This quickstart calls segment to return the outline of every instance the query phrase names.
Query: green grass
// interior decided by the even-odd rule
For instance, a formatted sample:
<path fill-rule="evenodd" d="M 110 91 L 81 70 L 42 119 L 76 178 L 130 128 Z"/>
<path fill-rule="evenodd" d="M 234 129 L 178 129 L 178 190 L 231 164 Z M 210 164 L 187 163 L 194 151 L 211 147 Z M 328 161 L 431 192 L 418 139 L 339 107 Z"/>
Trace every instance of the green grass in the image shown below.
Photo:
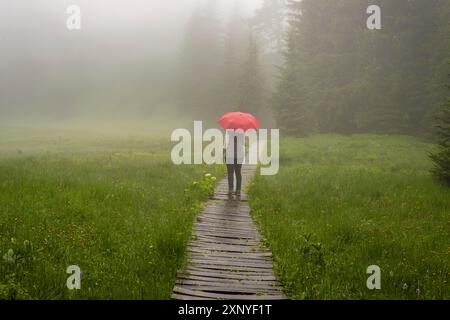
<path fill-rule="evenodd" d="M 274 255 L 276 270 L 284 285 L 287 295 L 295 299 L 450 299 L 450 190 L 434 182 L 429 172 L 431 165 L 428 154 L 432 146 L 410 137 L 396 136 L 358 135 L 348 137 L 333 135 L 320 135 L 303 139 L 287 138 L 282 139 L 280 171 L 277 176 L 257 176 L 250 189 L 252 211 Z M 366 286 L 368 265 L 378 265 L 381 269 L 381 290 L 368 290 Z"/>
<path fill-rule="evenodd" d="M 118 138 L 91 136 L 87 133 L 21 132 L 1 131 L 0 138 L 0 298 L 51 299 L 169 299 L 175 280 L 176 272 L 184 263 L 187 242 L 190 237 L 194 217 L 200 210 L 214 182 L 203 175 L 208 172 L 214 175 L 223 175 L 223 168 L 200 166 L 174 166 L 170 160 L 170 136 L 157 138 L 146 136 Z M 66 268 L 70 265 L 78 265 L 84 273 L 80 290 L 69 291 L 66 286 Z"/>

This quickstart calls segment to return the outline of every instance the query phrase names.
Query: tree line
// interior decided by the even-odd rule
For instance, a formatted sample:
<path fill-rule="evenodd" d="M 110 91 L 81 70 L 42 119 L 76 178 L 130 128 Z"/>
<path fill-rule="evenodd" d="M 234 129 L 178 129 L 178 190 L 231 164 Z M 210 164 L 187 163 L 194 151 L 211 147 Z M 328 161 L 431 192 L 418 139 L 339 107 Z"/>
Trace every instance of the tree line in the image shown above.
<path fill-rule="evenodd" d="M 187 26 L 179 61 L 178 85 L 179 101 L 185 111 L 196 117 L 216 118 L 226 111 L 241 110 L 264 117 L 269 112 L 275 117 L 277 126 L 287 134 L 302 135 L 313 133 L 330 132 L 350 134 L 362 132 L 427 135 L 431 132 L 433 117 L 445 94 L 443 87 L 446 74 L 444 66 L 450 44 L 450 3 L 445 0 L 266 0 L 252 18 L 244 19 L 237 6 L 225 23 L 218 19 L 216 2 L 212 0 L 194 12 Z M 382 30 L 370 30 L 366 27 L 367 7 L 376 4 L 382 9 Z"/>
<path fill-rule="evenodd" d="M 263 118 L 270 112 L 276 120 L 276 126 L 286 134 L 301 136 L 316 133 L 362 133 L 405 134 L 429 137 L 436 126 L 441 151 L 432 157 L 436 165 L 435 173 L 448 180 L 448 149 L 448 126 L 449 104 L 441 106 L 446 96 L 445 86 L 447 73 L 445 60 L 450 57 L 450 2 L 445 0 L 265 0 L 252 18 L 244 20 L 237 6 L 225 24 L 217 18 L 216 2 L 212 0 L 194 12 L 188 25 L 179 63 L 179 99 L 184 111 L 199 119 L 216 119 L 225 112 L 238 110 L 252 113 Z M 369 16 L 366 12 L 370 4 L 381 7 L 382 30 L 368 30 L 366 22 Z"/>
<path fill-rule="evenodd" d="M 449 40 L 450 2 L 443 0 L 392 0 L 312 0 L 292 1 L 288 3 L 290 15 L 287 48 L 284 52 L 284 64 L 281 69 L 280 81 L 272 99 L 272 104 L 279 126 L 287 132 L 300 135 L 315 132 L 357 133 L 362 132 L 426 135 L 430 132 L 434 115 L 444 95 L 442 88 L 446 74 L 443 65 L 448 56 Z M 368 30 L 366 26 L 366 8 L 373 3 L 381 7 L 382 13 L 382 30 Z"/>
<path fill-rule="evenodd" d="M 198 119 L 216 119 L 225 112 L 238 110 L 252 113 L 263 118 L 268 113 L 266 109 L 270 97 L 274 71 L 275 59 L 279 58 L 278 50 L 283 36 L 283 18 L 284 1 L 276 0 L 266 0 L 261 8 L 251 18 L 244 18 L 237 2 L 228 18 L 223 21 L 218 17 L 216 0 L 212 0 L 194 11 L 186 27 L 184 40 L 180 51 L 178 79 L 178 100 L 184 111 Z"/>

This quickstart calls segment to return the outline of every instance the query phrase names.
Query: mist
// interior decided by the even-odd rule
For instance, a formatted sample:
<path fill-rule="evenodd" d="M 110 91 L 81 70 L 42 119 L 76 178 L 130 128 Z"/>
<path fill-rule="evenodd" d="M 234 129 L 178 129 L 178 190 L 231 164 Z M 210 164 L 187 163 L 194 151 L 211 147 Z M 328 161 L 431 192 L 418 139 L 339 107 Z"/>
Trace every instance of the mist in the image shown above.
<path fill-rule="evenodd" d="M 183 114 L 176 92 L 181 47 L 186 33 L 186 26 L 193 11 L 205 5 L 207 1 L 193 0 L 98 0 L 94 1 L 84 0 L 69 1 L 51 0 L 31 1 L 19 0 L 8 0 L 0 2 L 0 124 L 12 126 L 16 124 L 51 125 L 90 124 L 97 126 L 118 122 L 150 121 L 155 119 L 176 118 Z M 221 0 L 216 2 L 216 18 L 225 23 L 230 12 L 237 9 L 247 18 L 261 5 L 259 0 L 245 0 L 235 1 Z M 74 4 L 81 8 L 81 30 L 70 30 L 66 29 L 67 7 Z"/>

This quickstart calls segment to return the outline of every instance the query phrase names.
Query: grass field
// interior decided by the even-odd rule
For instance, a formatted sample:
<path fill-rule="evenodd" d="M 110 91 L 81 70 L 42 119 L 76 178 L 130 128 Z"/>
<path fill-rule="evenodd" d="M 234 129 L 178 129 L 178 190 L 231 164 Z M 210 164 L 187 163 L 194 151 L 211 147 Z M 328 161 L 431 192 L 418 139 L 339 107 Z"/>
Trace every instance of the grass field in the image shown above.
<path fill-rule="evenodd" d="M 253 213 L 274 255 L 277 271 L 291 299 L 450 299 L 450 190 L 437 184 L 429 174 L 431 163 L 426 155 L 432 146 L 409 137 L 362 135 L 347 137 L 332 135 L 321 135 L 303 139 L 288 138 L 282 139 L 280 171 L 276 176 L 258 176 L 250 188 Z M 370 274 L 365 274 L 369 265 L 378 265 L 381 269 L 381 290 L 368 290 L 365 283 Z"/>
<path fill-rule="evenodd" d="M 214 183 L 213 179 L 204 177 L 206 172 L 221 176 L 223 168 L 198 166 L 176 166 L 171 163 L 169 135 L 158 138 L 148 136 L 122 137 L 97 136 L 81 132 L 69 132 L 2 130 L 0 134 L 0 299 L 76 299 L 166 299 L 170 297 L 177 269 L 181 267 L 184 261 L 187 241 L 190 237 L 192 224 Z M 78 265 L 83 273 L 81 290 L 69 291 L 66 286 L 66 268 L 70 265 Z"/>
<path fill-rule="evenodd" d="M 214 185 L 213 179 L 205 177 L 206 172 L 218 177 L 224 176 L 224 167 L 176 166 L 171 163 L 169 135 L 110 136 L 80 132 L 0 130 L 0 299 L 168 299 L 175 281 L 176 272 L 184 263 L 186 246 L 191 234 L 192 223 Z M 346 137 L 334 135 L 321 135 L 303 139 L 282 138 L 280 172 L 275 176 L 257 176 L 250 189 L 253 214 L 274 254 L 277 272 L 289 297 L 295 299 L 427 299 L 450 298 L 450 190 L 437 184 L 429 175 L 430 162 L 427 155 L 432 146 L 410 137 L 361 135 Z M 69 291 L 66 286 L 66 267 L 77 264 L 83 272 L 82 290 Z M 366 287 L 368 265 L 378 265 L 381 269 L 381 290 L 370 291 Z"/>

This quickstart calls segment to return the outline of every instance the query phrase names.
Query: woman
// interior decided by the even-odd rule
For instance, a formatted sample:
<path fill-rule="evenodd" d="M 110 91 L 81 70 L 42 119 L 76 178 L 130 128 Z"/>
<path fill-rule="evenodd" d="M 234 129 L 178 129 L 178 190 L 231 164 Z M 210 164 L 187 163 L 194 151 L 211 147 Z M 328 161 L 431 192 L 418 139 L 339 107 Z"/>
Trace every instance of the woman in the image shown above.
<path fill-rule="evenodd" d="M 242 166 L 244 159 L 244 136 L 242 132 L 236 131 L 231 131 L 227 130 L 226 136 L 225 161 L 227 165 L 228 177 L 228 194 L 230 197 L 233 193 L 234 185 L 234 176 L 236 176 L 236 189 L 235 193 L 237 197 L 241 195 L 242 176 L 241 172 Z"/>

